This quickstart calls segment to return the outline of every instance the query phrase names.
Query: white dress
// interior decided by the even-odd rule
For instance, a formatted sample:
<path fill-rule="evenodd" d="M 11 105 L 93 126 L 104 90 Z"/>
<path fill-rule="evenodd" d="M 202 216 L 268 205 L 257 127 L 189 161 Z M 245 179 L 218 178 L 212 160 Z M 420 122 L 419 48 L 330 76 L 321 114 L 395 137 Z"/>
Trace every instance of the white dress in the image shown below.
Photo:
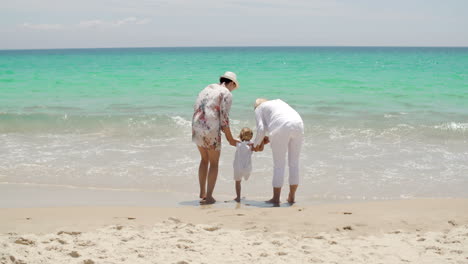
<path fill-rule="evenodd" d="M 248 145 L 253 143 L 250 141 L 242 141 L 244 142 L 237 143 L 236 147 L 235 158 L 233 163 L 234 175 L 234 179 L 235 181 L 239 181 L 243 179 L 248 180 L 252 170 L 251 155 L 252 157 L 252 148 Z"/>

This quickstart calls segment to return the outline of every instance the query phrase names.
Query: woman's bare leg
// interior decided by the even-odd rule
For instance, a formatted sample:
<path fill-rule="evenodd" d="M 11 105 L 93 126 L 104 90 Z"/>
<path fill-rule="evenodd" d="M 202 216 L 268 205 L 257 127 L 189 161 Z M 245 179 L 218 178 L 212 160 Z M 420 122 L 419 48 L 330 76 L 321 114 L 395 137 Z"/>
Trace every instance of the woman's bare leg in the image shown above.
<path fill-rule="evenodd" d="M 220 153 L 220 151 L 208 149 L 209 166 L 208 173 L 208 183 L 207 187 L 206 198 L 202 203 L 205 204 L 212 204 L 216 202 L 216 201 L 213 197 L 213 192 L 216 184 L 218 173 L 218 168 Z"/>
<path fill-rule="evenodd" d="M 290 191 L 288 197 L 288 203 L 292 204 L 295 203 L 295 194 L 298 187 L 298 185 L 290 185 Z"/>
<path fill-rule="evenodd" d="M 275 205 L 279 205 L 280 203 L 281 188 L 282 189 L 281 187 L 277 188 L 273 188 L 273 198 L 265 202 L 270 203 L 271 203 Z"/>
<path fill-rule="evenodd" d="M 199 146 L 198 145 L 198 149 L 200 153 L 201 158 L 198 171 L 200 190 L 200 195 L 199 197 L 203 199 L 206 197 L 206 193 L 207 177 L 209 160 L 208 155 L 208 150 Z"/>

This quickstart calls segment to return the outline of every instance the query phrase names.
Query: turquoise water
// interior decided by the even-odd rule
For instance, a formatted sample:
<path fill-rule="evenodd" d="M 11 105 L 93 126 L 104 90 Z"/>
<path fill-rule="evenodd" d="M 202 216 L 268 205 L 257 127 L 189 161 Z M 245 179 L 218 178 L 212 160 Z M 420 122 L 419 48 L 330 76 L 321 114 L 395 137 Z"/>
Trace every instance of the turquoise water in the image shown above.
<path fill-rule="evenodd" d="M 468 185 L 468 63 L 468 48 L 272 47 L 271 48 L 169 48 L 0 51 L 0 155 L 0 182 L 130 189 L 142 189 L 196 192 L 197 152 L 190 140 L 190 123 L 193 103 L 198 92 L 208 84 L 217 82 L 219 75 L 228 70 L 237 73 L 241 88 L 235 91 L 231 117 L 235 134 L 243 126 L 255 127 L 252 104 L 257 97 L 281 98 L 297 109 L 305 121 L 306 139 L 303 154 L 303 195 L 311 199 L 328 199 L 332 197 L 357 199 L 432 196 L 466 196 Z M 251 194 L 261 196 L 267 192 L 271 179 L 271 154 L 269 149 L 255 156 L 256 172 L 249 186 Z M 224 146 L 218 192 L 231 193 L 231 167 L 233 149 Z"/>

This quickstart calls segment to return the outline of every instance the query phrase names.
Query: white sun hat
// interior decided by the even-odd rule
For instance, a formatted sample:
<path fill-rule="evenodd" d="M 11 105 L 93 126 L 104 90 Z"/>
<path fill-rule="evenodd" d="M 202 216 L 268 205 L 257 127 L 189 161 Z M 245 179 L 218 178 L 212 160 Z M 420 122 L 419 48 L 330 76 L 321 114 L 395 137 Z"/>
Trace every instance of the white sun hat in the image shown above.
<path fill-rule="evenodd" d="M 220 78 L 224 78 L 228 79 L 232 81 L 236 84 L 236 88 L 239 88 L 239 83 L 238 83 L 236 74 L 233 72 L 227 71 L 221 76 L 220 77 Z"/>

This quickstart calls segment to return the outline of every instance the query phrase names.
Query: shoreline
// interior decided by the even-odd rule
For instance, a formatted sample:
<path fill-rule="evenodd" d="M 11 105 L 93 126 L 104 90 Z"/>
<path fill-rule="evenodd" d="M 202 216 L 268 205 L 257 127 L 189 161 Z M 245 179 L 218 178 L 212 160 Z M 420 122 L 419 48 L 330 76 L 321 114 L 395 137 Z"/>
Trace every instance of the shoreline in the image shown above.
<path fill-rule="evenodd" d="M 222 208 L 210 205 L 172 208 L 150 207 L 67 207 L 45 208 L 0 208 L 0 244 L 3 248 L 0 252 L 0 263 L 14 263 L 11 259 L 37 263 L 63 262 L 82 263 L 151 263 L 155 262 L 170 263 L 235 263 L 251 261 L 262 263 L 334 263 L 465 263 L 468 258 L 468 199 L 414 199 L 408 200 L 357 203 L 304 205 L 298 204 L 283 208 L 260 208 L 231 204 L 232 208 Z"/>
<path fill-rule="evenodd" d="M 0 209 L 5 208 L 37 208 L 60 207 L 157 207 L 168 208 L 191 207 L 199 207 L 198 193 L 179 192 L 160 190 L 128 189 L 119 189 L 92 187 L 71 186 L 42 184 L 12 183 L 3 183 L 0 183 Z M 392 201 L 402 201 L 420 199 L 468 199 L 468 197 L 389 197 L 361 199 L 331 196 L 304 195 L 305 189 L 299 192 L 296 200 L 300 206 L 309 206 L 325 204 L 355 204 Z M 269 208 L 274 206 L 263 202 L 271 198 L 269 195 L 269 190 L 265 190 L 265 195 L 261 196 L 257 195 L 251 195 L 243 196 L 241 203 L 245 206 L 264 208 Z M 232 194 L 220 193 L 215 194 L 217 202 L 214 206 L 218 208 L 233 208 L 235 194 L 233 189 Z M 285 188 L 282 195 L 282 203 L 280 207 L 289 207 L 290 205 L 286 203 L 287 191 Z M 199 186 L 193 186 L 194 191 Z"/>

